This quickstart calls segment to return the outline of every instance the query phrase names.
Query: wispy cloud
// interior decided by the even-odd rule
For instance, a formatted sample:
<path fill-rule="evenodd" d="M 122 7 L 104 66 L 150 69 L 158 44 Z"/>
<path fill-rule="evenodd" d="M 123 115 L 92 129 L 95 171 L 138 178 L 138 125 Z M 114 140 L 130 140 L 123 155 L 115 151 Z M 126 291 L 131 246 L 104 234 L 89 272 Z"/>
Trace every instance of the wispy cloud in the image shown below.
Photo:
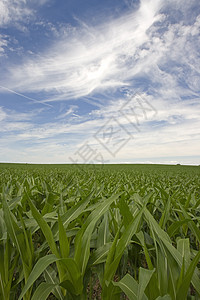
<path fill-rule="evenodd" d="M 16 138 L 23 132 L 26 132 L 27 130 L 31 130 L 31 128 L 34 128 L 35 124 L 32 120 L 37 116 L 43 112 L 43 109 L 35 109 L 29 112 L 19 112 L 14 110 L 8 109 L 3 108 L 5 107 L 0 107 L 0 131 L 1 133 L 6 132 L 8 140 L 11 134 L 11 141 L 13 137 Z M 14 132 L 14 137 L 13 135 Z"/>
<path fill-rule="evenodd" d="M 81 26 L 72 31 L 66 38 L 61 37 L 61 41 L 56 41 L 56 44 L 51 49 L 32 60 L 25 60 L 24 64 L 19 68 L 16 66 L 11 66 L 9 75 L 6 79 L 12 88 L 21 91 L 28 91 L 35 92 L 43 90 L 44 91 L 54 93 L 55 97 L 48 98 L 47 101 L 65 99 L 76 98 L 89 95 L 96 91 L 104 91 L 110 89 L 115 89 L 128 84 L 131 77 L 141 71 L 142 65 L 135 64 L 135 56 L 138 50 L 143 44 L 149 40 L 147 32 L 154 22 L 159 20 L 158 12 L 161 4 L 159 0 L 150 1 L 142 0 L 139 10 L 127 14 L 117 19 L 107 22 L 104 19 L 104 24 L 93 26 Z"/>
<path fill-rule="evenodd" d="M 55 118 L 58 119 L 63 119 L 70 115 L 75 116 L 79 117 L 78 116 L 78 115 L 74 113 L 77 111 L 78 106 L 76 105 L 70 105 L 70 106 L 64 113 L 60 114 Z"/>
<path fill-rule="evenodd" d="M 0 121 L 4 120 L 7 116 L 6 112 L 4 111 L 2 107 L 0 107 Z"/>
<path fill-rule="evenodd" d="M 150 117 L 146 120 L 143 115 L 136 120 L 134 114 L 130 117 L 132 122 L 139 126 L 139 132 L 133 132 L 133 137 L 126 146 L 117 155 L 116 159 L 123 161 L 125 156 L 128 159 L 135 158 L 150 157 L 163 156 L 184 155 L 198 155 L 200 148 L 199 142 L 200 134 L 200 122 L 199 118 L 200 110 L 200 105 L 198 100 L 194 99 L 183 103 L 170 101 L 167 107 L 164 100 L 154 99 L 154 104 L 157 111 L 156 118 Z M 94 137 L 95 134 L 106 122 L 114 117 L 118 120 L 119 124 L 131 131 L 130 125 L 120 112 L 120 108 L 125 104 L 125 100 L 121 99 L 111 103 L 105 108 L 92 111 L 90 116 L 83 116 L 78 119 L 76 123 L 72 124 L 70 122 L 69 116 L 76 108 L 69 108 L 64 118 L 60 118 L 59 121 L 50 122 L 38 125 L 31 121 L 33 117 L 37 112 L 30 114 L 19 114 L 12 112 L 8 113 L 1 109 L 1 131 L 7 132 L 6 144 L 11 144 L 15 142 L 22 143 L 22 147 L 31 142 L 34 146 L 31 148 L 41 149 L 41 147 L 48 145 L 56 145 L 57 149 L 65 151 L 66 159 L 76 151 L 86 140 L 103 153 L 105 159 L 114 159 L 110 155 L 97 141 Z M 152 96 L 144 95 L 144 99 L 151 102 Z M 31 146 L 25 146 L 24 151 L 29 151 Z M 141 116 L 141 110 L 135 113 Z M 63 147 L 66 142 L 67 147 Z M 47 149 L 47 158 L 49 152 Z M 12 134 L 15 130 L 15 135 Z M 61 156 L 59 162 L 61 161 Z"/>
<path fill-rule="evenodd" d="M 17 144 L 15 161 L 21 161 L 22 155 L 24 161 L 43 162 L 65 162 L 87 140 L 102 153 L 107 160 L 116 161 L 155 161 L 156 157 L 164 157 L 165 162 L 173 161 L 178 162 L 172 157 L 194 156 L 196 162 L 199 158 L 200 148 L 199 140 L 200 136 L 200 103 L 200 59 L 199 55 L 200 35 L 200 16 L 198 10 L 194 10 L 197 1 L 193 0 L 189 2 L 178 1 L 142 0 L 137 6 L 131 5 L 132 1 L 125 0 L 129 5 L 129 11 L 117 18 L 103 18 L 101 24 L 84 23 L 80 18 L 76 17 L 77 27 L 66 26 L 66 30 L 57 28 L 55 24 L 50 22 L 46 24 L 40 21 L 40 26 L 45 26 L 56 32 L 53 38 L 51 46 L 27 57 L 19 64 L 7 63 L 7 71 L 1 74 L 0 83 L 18 96 L 38 107 L 38 101 L 34 101 L 34 95 L 38 95 L 42 103 L 52 102 L 42 112 L 36 111 L 21 112 L 0 108 L 0 126 L 2 134 L 0 141 L 5 146 L 1 153 L 6 157 L 14 157 L 11 149 Z M 107 121 L 115 117 L 120 124 L 130 129 L 129 121 L 120 112 L 121 107 L 135 92 L 142 93 L 143 97 L 156 109 L 157 113 L 153 118 L 139 119 L 140 125 L 140 130 L 114 158 L 95 140 L 94 135 Z M 4 6 L 0 25 L 11 22 L 13 10 L 6 12 L 5 5 L 13 1 L 3 2 Z M 32 13 L 28 10 L 22 11 L 24 5 L 22 1 L 13 6 L 18 12 L 14 20 L 21 20 L 20 14 L 25 16 Z M 3 36 L 0 40 L 0 54 L 7 47 L 6 40 Z M 45 3 L 41 0 L 40 5 Z M 83 101 L 87 102 L 84 107 Z"/>
<path fill-rule="evenodd" d="M 6 55 L 5 54 L 5 49 L 7 48 L 8 44 L 7 36 L 0 34 L 0 56 Z"/>
<path fill-rule="evenodd" d="M 22 21 L 24 17 L 25 17 L 32 14 L 32 13 L 31 9 L 28 8 L 26 4 L 28 2 L 25 0 L 20 0 L 16 1 L 12 0 L 1 0 L 0 5 L 0 26 L 4 26 L 10 24 L 11 22 L 13 23 L 17 21 Z"/>
<path fill-rule="evenodd" d="M 105 94 L 113 93 L 122 87 L 127 86 L 137 89 L 148 89 L 150 93 L 158 93 L 167 100 L 171 97 L 177 99 L 183 96 L 194 96 L 199 88 L 199 46 L 200 39 L 199 35 L 200 17 L 195 17 L 191 24 L 184 25 L 184 19 L 172 25 L 169 19 L 170 14 L 168 5 L 169 1 L 164 4 L 158 0 L 150 1 L 142 0 L 138 9 L 128 13 L 119 18 L 104 22 L 100 25 L 90 26 L 81 22 L 79 27 L 73 28 L 56 40 L 56 44 L 50 49 L 31 59 L 26 59 L 22 65 L 10 66 L 9 73 L 5 77 L 10 87 L 20 92 L 36 92 L 45 91 L 47 95 L 46 101 L 66 100 L 92 96 L 96 93 Z M 149 81 L 149 85 L 139 84 L 138 78 Z M 189 76 L 185 76 L 186 71 Z"/>
<path fill-rule="evenodd" d="M 28 30 L 28 25 L 35 17 L 36 11 L 33 7 L 33 4 L 35 4 L 36 9 L 38 5 L 42 5 L 49 0 L 32 1 L 28 0 L 0 0 L 0 28 L 3 32 L 8 28 L 14 28 L 14 29 L 27 34 Z M 0 34 L 0 57 L 3 56 L 7 57 L 7 51 L 12 53 L 13 52 L 19 53 L 23 52 L 23 47 L 18 44 L 18 40 L 8 32 L 8 34 Z"/>

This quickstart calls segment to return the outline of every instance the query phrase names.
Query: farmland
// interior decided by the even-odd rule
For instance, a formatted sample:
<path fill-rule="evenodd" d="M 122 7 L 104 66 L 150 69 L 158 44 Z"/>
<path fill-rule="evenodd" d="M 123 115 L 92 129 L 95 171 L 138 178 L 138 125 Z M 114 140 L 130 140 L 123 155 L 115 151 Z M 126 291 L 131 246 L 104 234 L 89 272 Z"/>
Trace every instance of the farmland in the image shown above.
<path fill-rule="evenodd" d="M 0 299 L 38 300 L 53 299 L 115 299 L 151 299 L 175 299 L 179 300 L 190 299 L 200 299 L 200 167 L 184 166 L 150 165 L 45 165 L 13 164 L 0 164 Z"/>

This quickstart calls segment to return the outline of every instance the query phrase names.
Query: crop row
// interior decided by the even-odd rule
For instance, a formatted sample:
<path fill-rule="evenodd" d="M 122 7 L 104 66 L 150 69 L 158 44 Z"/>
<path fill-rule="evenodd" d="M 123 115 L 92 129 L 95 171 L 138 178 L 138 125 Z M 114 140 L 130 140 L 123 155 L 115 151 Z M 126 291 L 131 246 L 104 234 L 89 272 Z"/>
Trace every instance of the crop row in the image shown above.
<path fill-rule="evenodd" d="M 114 166 L 104 168 L 82 167 L 26 167 L 14 166 L 12 167 L 0 167 L 0 299 L 23 299 L 28 300 L 63 299 L 101 299 L 105 300 L 130 299 L 141 300 L 150 299 L 175 299 L 179 300 L 190 299 L 200 299 L 200 227 L 200 179 L 198 167 L 187 170 L 178 167 L 174 170 L 165 167 L 157 169 L 153 166 L 149 168 Z"/>

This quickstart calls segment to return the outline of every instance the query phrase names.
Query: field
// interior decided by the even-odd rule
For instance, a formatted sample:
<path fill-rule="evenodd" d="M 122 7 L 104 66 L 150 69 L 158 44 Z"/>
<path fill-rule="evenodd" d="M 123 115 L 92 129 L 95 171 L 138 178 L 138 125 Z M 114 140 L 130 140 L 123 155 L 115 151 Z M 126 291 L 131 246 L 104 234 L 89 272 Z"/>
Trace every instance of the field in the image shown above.
<path fill-rule="evenodd" d="M 162 299 L 169 300 L 200 299 L 200 167 L 156 165 L 56 165 L 0 164 L 0 300 L 15 299 L 33 300 L 58 299 L 96 299 L 111 300 L 124 299 L 145 300 Z"/>

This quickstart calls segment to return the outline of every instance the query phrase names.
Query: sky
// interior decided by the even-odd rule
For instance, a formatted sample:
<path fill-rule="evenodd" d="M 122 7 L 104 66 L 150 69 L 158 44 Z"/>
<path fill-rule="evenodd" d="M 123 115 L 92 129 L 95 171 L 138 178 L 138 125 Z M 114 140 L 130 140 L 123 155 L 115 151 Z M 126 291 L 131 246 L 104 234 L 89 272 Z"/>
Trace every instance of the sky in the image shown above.
<path fill-rule="evenodd" d="M 200 165 L 200 5 L 199 0 L 74 0 L 0 0 L 0 162 L 45 163 L 146 163 L 183 164 Z"/>

